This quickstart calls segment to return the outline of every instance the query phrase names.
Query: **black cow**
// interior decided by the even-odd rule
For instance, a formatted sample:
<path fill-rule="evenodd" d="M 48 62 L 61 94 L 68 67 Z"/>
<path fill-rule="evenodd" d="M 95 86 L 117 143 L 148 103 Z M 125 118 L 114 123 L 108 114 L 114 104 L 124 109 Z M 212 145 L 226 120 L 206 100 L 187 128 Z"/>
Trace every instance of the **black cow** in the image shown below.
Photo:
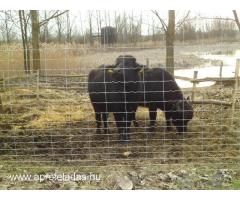
<path fill-rule="evenodd" d="M 182 93 L 173 76 L 165 70 L 161 68 L 156 68 L 150 69 L 143 65 L 136 63 L 136 58 L 130 55 L 120 55 L 116 60 L 116 64 L 124 63 L 125 67 L 136 65 L 141 68 L 141 96 L 141 103 L 139 103 L 140 106 L 144 106 L 149 108 L 150 125 L 149 129 L 150 133 L 154 131 L 155 127 L 157 112 L 158 108 L 165 112 L 166 123 L 167 125 L 167 130 L 170 131 L 171 129 L 171 122 L 176 126 L 178 133 L 183 133 L 187 132 L 187 125 L 189 121 L 193 118 L 193 109 L 189 99 L 185 99 Z M 136 120 L 135 117 L 133 121 L 135 126 L 139 126 Z"/>
<path fill-rule="evenodd" d="M 193 109 L 191 103 L 186 99 L 184 97 L 182 93 L 173 76 L 165 70 L 161 68 L 142 68 L 144 69 L 141 74 L 141 89 L 142 93 L 140 106 L 144 106 L 149 108 L 150 125 L 149 130 L 150 132 L 154 132 L 157 113 L 158 108 L 165 112 L 165 116 L 166 120 L 167 130 L 171 130 L 171 122 L 176 126 L 178 133 L 183 133 L 187 132 L 187 125 L 189 121 L 193 118 Z"/>
<path fill-rule="evenodd" d="M 135 99 L 139 99 L 137 92 L 140 91 L 140 79 L 139 72 L 140 68 L 135 66 L 129 67 L 125 67 L 123 63 L 113 66 L 105 65 L 101 65 L 99 69 L 92 70 L 89 74 L 88 81 L 88 90 L 91 102 L 93 106 L 95 112 L 95 116 L 97 124 L 97 133 L 100 133 L 101 120 L 103 119 L 104 123 L 105 133 L 109 132 L 108 131 L 107 118 L 109 112 L 113 112 L 118 130 L 120 135 L 120 139 L 124 141 L 129 141 L 129 129 L 131 122 L 135 117 L 135 113 L 137 109 L 138 103 Z"/>

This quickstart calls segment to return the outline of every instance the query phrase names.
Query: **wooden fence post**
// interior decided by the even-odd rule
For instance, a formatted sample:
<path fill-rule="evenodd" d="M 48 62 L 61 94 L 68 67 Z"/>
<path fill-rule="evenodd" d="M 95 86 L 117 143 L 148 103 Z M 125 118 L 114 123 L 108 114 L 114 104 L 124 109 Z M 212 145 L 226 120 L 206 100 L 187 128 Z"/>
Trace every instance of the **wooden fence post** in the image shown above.
<path fill-rule="evenodd" d="M 149 58 L 146 58 L 146 66 L 148 69 L 149 65 Z"/>
<path fill-rule="evenodd" d="M 195 92 L 197 83 L 196 80 L 198 75 L 198 71 L 194 71 L 193 80 L 192 94 L 192 101 L 196 100 L 195 99 Z"/>
<path fill-rule="evenodd" d="M 236 93 L 238 89 L 238 79 L 239 73 L 240 63 L 240 59 L 237 59 L 236 61 L 235 76 L 235 83 L 233 88 L 232 97 L 232 103 L 231 116 L 231 120 L 230 122 L 232 122 L 229 124 L 233 125 L 234 119 L 235 108 L 236 100 Z"/>
<path fill-rule="evenodd" d="M 221 61 L 220 65 L 220 69 L 219 73 L 220 81 L 222 78 L 222 73 L 223 61 Z"/>

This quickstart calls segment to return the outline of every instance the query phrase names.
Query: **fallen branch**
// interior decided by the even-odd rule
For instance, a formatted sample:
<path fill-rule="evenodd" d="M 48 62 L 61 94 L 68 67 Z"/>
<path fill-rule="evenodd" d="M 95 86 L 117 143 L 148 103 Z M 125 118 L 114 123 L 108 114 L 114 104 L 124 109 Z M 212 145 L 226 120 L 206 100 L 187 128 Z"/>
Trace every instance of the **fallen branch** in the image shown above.
<path fill-rule="evenodd" d="M 193 82 L 192 81 L 194 80 L 191 78 L 179 76 L 174 76 L 176 80 L 177 79 L 187 81 Z"/>
<path fill-rule="evenodd" d="M 195 101 L 190 101 L 194 104 L 210 104 L 219 105 L 230 106 L 233 104 L 230 102 L 223 101 L 217 100 L 193 100 Z"/>
<path fill-rule="evenodd" d="M 76 77 L 82 78 L 86 78 L 89 76 L 87 75 L 40 75 L 40 77 L 45 78 L 70 78 L 75 77 L 78 78 Z"/>

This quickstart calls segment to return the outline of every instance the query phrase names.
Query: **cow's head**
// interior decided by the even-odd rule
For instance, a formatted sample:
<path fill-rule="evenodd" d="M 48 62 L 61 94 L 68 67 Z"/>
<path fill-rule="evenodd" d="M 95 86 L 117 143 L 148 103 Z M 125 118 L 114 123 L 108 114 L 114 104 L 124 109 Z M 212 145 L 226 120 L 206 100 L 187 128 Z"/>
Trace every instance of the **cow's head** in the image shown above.
<path fill-rule="evenodd" d="M 173 112 L 174 112 L 173 117 L 173 124 L 176 126 L 178 133 L 182 134 L 187 132 L 187 125 L 189 121 L 193 118 L 193 109 L 192 104 L 189 98 L 189 97 L 187 98 L 182 99 L 184 100 L 179 100 L 175 102 L 174 101 Z"/>

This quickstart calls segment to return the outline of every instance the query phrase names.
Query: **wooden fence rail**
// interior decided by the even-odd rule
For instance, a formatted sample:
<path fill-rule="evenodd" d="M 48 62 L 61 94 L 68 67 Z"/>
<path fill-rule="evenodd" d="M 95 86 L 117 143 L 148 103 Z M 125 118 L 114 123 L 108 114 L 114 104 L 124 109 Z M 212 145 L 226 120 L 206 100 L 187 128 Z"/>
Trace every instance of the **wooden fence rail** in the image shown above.
<path fill-rule="evenodd" d="M 192 98 L 191 100 L 193 104 L 211 104 L 228 106 L 232 106 L 232 113 L 234 113 L 235 104 L 236 100 L 236 96 L 238 85 L 239 80 L 240 82 L 240 77 L 238 76 L 240 61 L 239 63 L 239 59 L 236 63 L 235 77 L 222 77 L 222 71 L 223 63 L 221 62 L 219 70 L 219 77 L 215 77 L 197 78 L 198 72 L 199 71 L 194 71 L 194 73 L 193 78 L 186 77 L 180 76 L 175 76 L 175 79 L 177 79 L 191 82 L 193 84 L 192 88 L 190 88 L 192 92 Z M 210 100 L 212 99 L 204 100 L 195 100 L 195 94 L 198 89 L 197 84 L 201 82 L 208 82 L 206 81 L 218 82 L 222 82 L 220 83 L 227 82 L 232 82 L 236 84 L 234 84 L 233 95 L 231 101 L 231 102 L 222 101 L 218 100 Z M 39 98 L 40 89 L 59 89 L 59 88 L 55 86 L 49 87 L 42 87 L 41 84 L 41 78 L 87 78 L 88 74 L 82 75 L 60 75 L 62 74 L 56 75 L 45 75 L 38 72 L 38 73 L 31 75 L 27 75 L 23 76 L 22 78 L 25 77 L 27 78 L 32 77 L 36 77 L 36 82 L 37 98 Z M 82 87 L 73 87 L 70 86 L 66 87 L 61 87 L 61 89 L 76 90 L 81 88 L 82 90 Z M 147 57 L 146 61 L 146 65 L 149 66 L 149 60 Z M 5 82 L 11 79 L 9 78 L 3 80 Z M 1 109 L 1 99 L 0 97 L 0 111 Z M 18 77 L 13 77 L 16 78 L 20 78 L 22 77 Z"/>

